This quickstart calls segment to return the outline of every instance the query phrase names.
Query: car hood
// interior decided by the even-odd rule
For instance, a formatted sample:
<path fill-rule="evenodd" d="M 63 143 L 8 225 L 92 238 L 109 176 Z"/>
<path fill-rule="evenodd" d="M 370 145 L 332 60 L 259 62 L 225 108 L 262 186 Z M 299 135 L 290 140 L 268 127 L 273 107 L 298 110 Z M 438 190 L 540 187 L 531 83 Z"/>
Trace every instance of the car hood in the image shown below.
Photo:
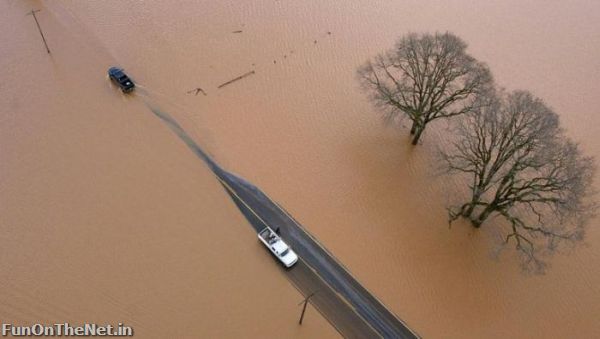
<path fill-rule="evenodd" d="M 281 260 L 285 265 L 289 267 L 292 264 L 298 260 L 298 256 L 290 249 L 290 251 L 284 256 L 280 256 Z"/>

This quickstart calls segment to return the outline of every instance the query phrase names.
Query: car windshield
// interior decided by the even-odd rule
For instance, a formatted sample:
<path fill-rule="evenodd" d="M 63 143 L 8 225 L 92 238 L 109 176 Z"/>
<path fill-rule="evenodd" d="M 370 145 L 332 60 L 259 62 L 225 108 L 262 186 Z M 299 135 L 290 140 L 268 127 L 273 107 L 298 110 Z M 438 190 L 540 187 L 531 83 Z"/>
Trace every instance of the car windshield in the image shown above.
<path fill-rule="evenodd" d="M 122 81 L 127 80 L 127 76 L 126 75 L 122 75 L 118 77 L 120 81 L 121 80 Z"/>
<path fill-rule="evenodd" d="M 281 253 L 281 256 L 284 256 L 288 254 L 289 252 L 289 248 L 285 250 Z"/>

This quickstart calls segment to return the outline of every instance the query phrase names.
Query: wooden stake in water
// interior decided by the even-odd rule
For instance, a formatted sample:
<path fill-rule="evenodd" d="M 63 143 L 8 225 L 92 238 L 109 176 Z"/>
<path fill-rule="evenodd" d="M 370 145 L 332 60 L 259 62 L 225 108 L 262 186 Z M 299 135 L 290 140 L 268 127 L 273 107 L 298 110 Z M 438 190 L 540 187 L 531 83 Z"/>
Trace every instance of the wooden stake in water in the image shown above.
<path fill-rule="evenodd" d="M 36 24 L 45 46 L 48 54 L 50 54 L 50 51 L 43 33 L 36 16 L 35 13 L 41 11 L 39 10 L 33 10 L 27 14 L 31 14 L 34 18 Z"/>
<path fill-rule="evenodd" d="M 302 302 L 297 305 L 304 303 L 300 319 L 299 320 L 299 325 L 302 325 L 303 318 L 306 310 L 307 305 L 309 300 L 315 293 L 313 292 L 305 298 Z"/>

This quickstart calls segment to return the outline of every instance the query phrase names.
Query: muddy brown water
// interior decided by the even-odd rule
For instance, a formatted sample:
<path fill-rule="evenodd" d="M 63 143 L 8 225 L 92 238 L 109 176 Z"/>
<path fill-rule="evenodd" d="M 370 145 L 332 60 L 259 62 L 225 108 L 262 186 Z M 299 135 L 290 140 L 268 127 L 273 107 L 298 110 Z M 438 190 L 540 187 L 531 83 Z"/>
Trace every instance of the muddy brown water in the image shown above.
<path fill-rule="evenodd" d="M 546 276 L 527 276 L 520 271 L 511 248 L 496 254 L 501 234 L 487 226 L 476 232 L 463 222 L 448 230 L 444 206 L 459 192 L 459 182 L 436 177 L 434 152 L 444 128 L 440 125 L 427 132 L 419 148 L 410 147 L 405 127 L 385 127 L 357 85 L 354 69 L 368 58 L 392 45 L 397 36 L 412 31 L 450 30 L 468 41 L 470 53 L 489 64 L 498 83 L 510 89 L 527 88 L 556 108 L 569 132 L 589 154 L 600 158 L 599 118 L 600 96 L 600 3 L 588 1 L 561 2 L 531 1 L 476 2 L 456 1 L 290 2 L 286 1 L 80 2 L 2 1 L 0 177 L 1 276 L 0 317 L 18 322 L 62 319 L 130 322 L 141 335 L 262 336 L 280 330 L 283 336 L 314 337 L 337 336 L 333 328 L 314 311 L 301 328 L 296 326 L 298 294 L 259 247 L 250 228 L 206 168 L 148 110 L 143 101 L 153 100 L 169 111 L 220 164 L 256 184 L 288 210 L 327 246 L 368 288 L 423 337 L 439 338 L 545 337 L 600 337 L 600 222 L 593 219 L 584 245 L 570 253 L 554 257 Z M 107 67 L 118 63 L 141 85 L 135 97 L 122 96 L 104 77 Z M 47 56 L 31 18 L 23 15 L 33 7 L 40 8 L 39 19 L 53 54 Z M 253 70 L 254 74 L 219 89 L 219 85 Z M 186 93 L 199 87 L 208 95 Z"/>

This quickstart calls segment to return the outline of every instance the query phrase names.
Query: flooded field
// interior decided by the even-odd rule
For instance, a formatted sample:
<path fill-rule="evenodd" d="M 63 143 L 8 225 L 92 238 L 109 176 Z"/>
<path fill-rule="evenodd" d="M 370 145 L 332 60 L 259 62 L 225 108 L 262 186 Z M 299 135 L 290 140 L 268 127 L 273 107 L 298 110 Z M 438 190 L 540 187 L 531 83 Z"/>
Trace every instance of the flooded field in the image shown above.
<path fill-rule="evenodd" d="M 422 146 L 411 148 L 405 127 L 385 127 L 355 80 L 355 69 L 368 58 L 392 46 L 397 36 L 410 32 L 451 30 L 469 43 L 469 52 L 490 66 L 498 83 L 510 89 L 525 88 L 540 96 L 559 112 L 569 132 L 589 154 L 600 158 L 599 118 L 600 96 L 600 4 L 588 1 L 562 3 L 505 1 L 496 3 L 461 1 L 386 1 L 335 3 L 316 1 L 201 1 L 161 2 L 2 1 L 1 7 L 0 90 L 0 235 L 4 244 L 0 249 L 0 318 L 18 322 L 67 320 L 130 323 L 141 336 L 265 336 L 275 330 L 285 337 L 336 337 L 335 329 L 314 311 L 302 327 L 296 326 L 300 296 L 256 242 L 251 229 L 206 168 L 149 111 L 145 104 L 150 99 L 171 113 L 220 164 L 252 181 L 285 207 L 355 274 L 360 281 L 423 337 L 440 338 L 546 337 L 600 337 L 600 221 L 592 221 L 585 245 L 568 254 L 554 257 L 546 276 L 523 275 L 511 248 L 498 253 L 499 234 L 490 226 L 476 231 L 464 222 L 447 228 L 446 202 L 453 199 L 461 183 L 436 176 L 435 147 L 445 129 L 438 125 L 425 133 Z M 122 96 L 105 78 L 105 69 L 114 64 L 124 67 L 140 86 L 133 97 Z M 35 7 L 53 54 L 47 56 L 32 18 L 24 14 Z M 252 71 L 250 75 L 220 88 L 225 82 Z"/>

